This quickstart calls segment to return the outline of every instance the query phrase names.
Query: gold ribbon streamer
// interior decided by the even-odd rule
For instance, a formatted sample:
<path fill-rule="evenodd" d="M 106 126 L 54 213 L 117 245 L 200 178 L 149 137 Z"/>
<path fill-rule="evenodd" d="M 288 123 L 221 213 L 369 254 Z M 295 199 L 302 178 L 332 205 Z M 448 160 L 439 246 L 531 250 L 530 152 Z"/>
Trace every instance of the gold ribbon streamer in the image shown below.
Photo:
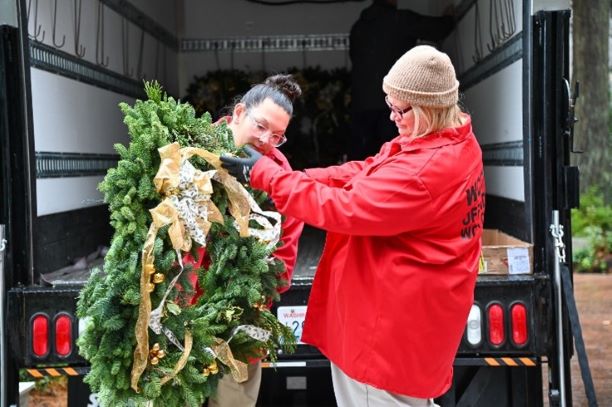
<path fill-rule="evenodd" d="M 184 345 L 184 351 L 179 359 L 176 364 L 172 372 L 164 377 L 160 380 L 160 385 L 163 385 L 173 378 L 183 369 L 186 364 L 188 360 L 189 355 L 192 348 L 193 340 L 192 335 L 190 331 L 186 330 L 185 332 Z"/>
<path fill-rule="evenodd" d="M 236 382 L 241 383 L 248 379 L 248 375 L 247 364 L 234 358 L 229 344 L 220 338 L 215 338 L 215 345 L 212 346 L 213 351 L 218 359 L 223 363 L 230 368 L 231 374 Z"/>
<path fill-rule="evenodd" d="M 134 352 L 132 369 L 131 374 L 131 386 L 134 391 L 139 392 L 138 385 L 138 380 L 146 368 L 148 359 L 149 350 L 148 346 L 149 342 L 148 337 L 148 322 L 152 307 L 148 287 L 150 280 L 151 271 L 154 270 L 153 259 L 153 248 L 157 230 L 155 223 L 151 223 L 142 252 L 142 269 L 140 281 L 140 291 L 141 299 L 139 305 L 138 318 L 135 327 L 135 332 L 137 343 Z"/>

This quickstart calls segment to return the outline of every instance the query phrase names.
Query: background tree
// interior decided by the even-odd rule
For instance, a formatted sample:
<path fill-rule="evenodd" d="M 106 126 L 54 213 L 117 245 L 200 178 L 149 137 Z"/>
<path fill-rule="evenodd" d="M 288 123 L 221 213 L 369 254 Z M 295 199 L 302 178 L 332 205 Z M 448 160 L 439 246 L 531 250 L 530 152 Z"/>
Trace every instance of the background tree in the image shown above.
<path fill-rule="evenodd" d="M 585 153 L 575 156 L 576 164 L 581 168 L 581 192 L 585 191 L 592 186 L 597 186 L 605 195 L 608 203 L 612 197 L 612 170 L 610 141 L 611 137 L 610 124 L 609 73 L 609 22 L 612 0 L 572 0 L 573 16 L 573 81 L 580 80 L 580 94 L 576 106 L 576 114 L 579 119 L 575 127 L 575 145 Z"/>

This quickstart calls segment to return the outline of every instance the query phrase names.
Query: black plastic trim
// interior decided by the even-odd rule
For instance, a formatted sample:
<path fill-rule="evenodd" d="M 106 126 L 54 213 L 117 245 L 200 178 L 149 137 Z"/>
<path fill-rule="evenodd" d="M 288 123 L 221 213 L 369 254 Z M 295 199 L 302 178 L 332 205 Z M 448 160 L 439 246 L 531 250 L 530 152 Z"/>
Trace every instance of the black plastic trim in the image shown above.
<path fill-rule="evenodd" d="M 30 41 L 31 66 L 43 70 L 107 90 L 124 95 L 142 99 L 145 95 L 142 82 L 126 77 L 108 69 L 103 68 L 98 65 L 76 57 L 72 55 L 47 45 L 36 41 Z"/>
<path fill-rule="evenodd" d="M 51 178 L 74 177 L 105 175 L 109 169 L 115 167 L 119 160 L 119 156 L 115 154 L 98 154 L 76 153 L 54 152 L 36 152 L 36 178 Z"/>
<path fill-rule="evenodd" d="M 485 166 L 523 166 L 524 162 L 523 156 L 524 152 L 523 143 L 522 139 L 517 141 L 490 144 L 482 145 L 481 147 L 483 155 L 483 162 Z"/>

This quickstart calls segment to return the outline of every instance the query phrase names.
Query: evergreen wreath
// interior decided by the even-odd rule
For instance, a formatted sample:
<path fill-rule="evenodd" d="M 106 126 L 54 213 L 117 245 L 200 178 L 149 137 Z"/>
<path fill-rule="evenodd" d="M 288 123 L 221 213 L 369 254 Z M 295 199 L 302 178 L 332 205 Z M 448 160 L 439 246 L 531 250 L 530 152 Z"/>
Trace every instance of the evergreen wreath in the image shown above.
<path fill-rule="evenodd" d="M 116 168 L 110 169 L 100 187 L 109 206 L 110 220 L 114 232 L 103 270 L 95 271 L 80 294 L 77 309 L 78 317 L 87 321 L 86 329 L 77 342 L 82 356 L 89 361 L 91 368 L 85 379 L 103 406 L 136 406 L 140 405 L 199 406 L 215 391 L 219 378 L 224 374 L 236 374 L 241 363 L 267 355 L 274 360 L 278 350 L 293 352 L 295 340 L 290 330 L 279 322 L 266 306 L 270 301 L 279 299 L 277 288 L 286 282 L 278 280 L 285 265 L 271 256 L 275 248 L 254 237 L 242 237 L 233 223 L 231 198 L 221 183 L 214 179 L 211 199 L 223 217 L 223 223 L 212 223 L 206 239 L 206 250 L 210 265 L 196 269 L 180 260 L 183 253 L 176 250 L 171 239 L 171 226 L 164 226 L 158 229 L 151 247 L 154 268 L 148 288 L 152 308 L 161 307 L 161 323 L 163 330 L 158 334 L 148 327 L 143 370 L 134 383 L 133 371 L 140 339 L 136 329 L 144 300 L 141 278 L 145 273 L 143 252 L 152 220 L 150 211 L 163 200 L 153 181 L 161 162 L 159 149 L 174 143 L 184 147 L 202 148 L 216 155 L 224 153 L 239 154 L 241 150 L 234 145 L 231 132 L 225 124 L 213 125 L 208 112 L 198 118 L 191 106 L 168 96 L 157 82 L 144 83 L 148 100 L 139 100 L 132 106 L 120 104 L 131 139 L 129 146 L 114 145 L 120 157 Z M 188 161 L 199 171 L 213 170 L 212 166 L 201 157 L 193 157 Z M 195 272 L 203 294 L 191 305 L 195 290 L 187 276 Z M 190 253 L 196 258 L 199 245 L 194 242 Z M 252 220 L 248 227 L 257 227 Z"/>

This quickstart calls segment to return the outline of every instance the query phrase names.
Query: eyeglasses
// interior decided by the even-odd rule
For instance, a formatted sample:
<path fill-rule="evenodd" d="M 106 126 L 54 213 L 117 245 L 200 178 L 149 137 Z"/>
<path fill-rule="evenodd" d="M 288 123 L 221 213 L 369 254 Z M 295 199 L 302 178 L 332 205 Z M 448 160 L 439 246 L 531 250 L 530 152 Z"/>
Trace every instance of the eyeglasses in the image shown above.
<path fill-rule="evenodd" d="M 254 125 L 255 135 L 261 142 L 267 143 L 275 147 L 278 147 L 284 144 L 287 140 L 287 139 L 284 133 L 279 134 L 277 133 L 273 133 L 263 121 L 252 116 L 250 112 L 247 112 L 247 116 L 250 118 Z"/>
<path fill-rule="evenodd" d="M 410 106 L 404 109 L 399 109 L 392 104 L 389 100 L 388 96 L 389 95 L 385 96 L 385 101 L 391 111 L 397 115 L 400 119 L 402 119 L 404 114 L 412 110 L 412 106 Z"/>

